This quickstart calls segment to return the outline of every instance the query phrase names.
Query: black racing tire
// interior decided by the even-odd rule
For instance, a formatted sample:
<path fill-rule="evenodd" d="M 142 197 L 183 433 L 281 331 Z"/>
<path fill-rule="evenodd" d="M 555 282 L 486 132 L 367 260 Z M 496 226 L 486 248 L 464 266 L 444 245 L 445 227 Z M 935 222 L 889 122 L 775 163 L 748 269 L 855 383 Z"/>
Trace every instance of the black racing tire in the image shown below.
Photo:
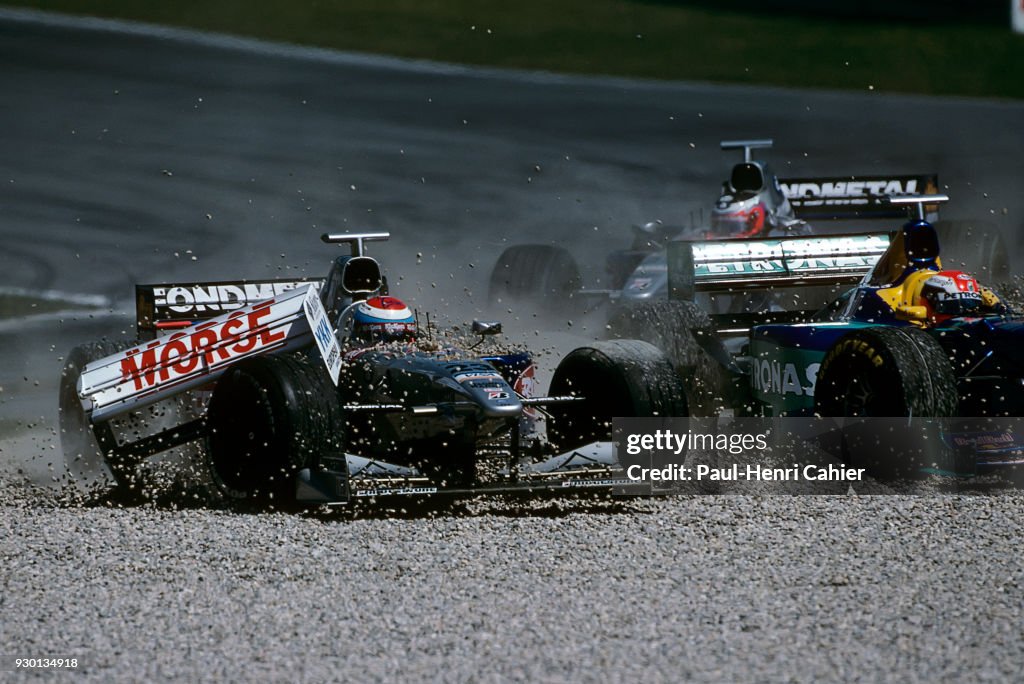
<path fill-rule="evenodd" d="M 815 411 L 820 416 L 889 417 L 942 417 L 955 415 L 958 403 L 956 380 L 948 354 L 934 338 L 925 331 L 910 327 L 891 328 L 878 326 L 856 330 L 839 339 L 826 354 L 819 370 L 815 390 Z"/>
<path fill-rule="evenodd" d="M 325 369 L 318 361 L 298 354 L 256 358 L 242 362 L 227 371 L 216 384 L 207 413 L 207 461 L 212 479 L 221 494 L 231 500 L 288 503 L 295 499 L 295 474 L 301 469 L 315 466 L 322 455 L 343 450 L 344 440 L 344 416 L 338 394 Z"/>
<path fill-rule="evenodd" d="M 549 409 L 548 437 L 561 450 L 569 450 L 594 441 L 610 441 L 612 434 L 612 417 L 659 417 L 688 416 L 685 390 L 676 371 L 664 354 L 648 342 L 636 340 L 610 340 L 573 350 L 558 364 L 549 389 L 552 396 L 583 396 L 583 401 L 552 405 Z"/>
<path fill-rule="evenodd" d="M 698 339 L 710 345 L 718 345 L 710 315 L 693 302 L 666 300 L 657 300 L 628 305 L 621 305 L 611 315 L 608 325 L 608 336 L 613 339 L 635 339 L 647 341 L 661 350 L 679 373 L 685 388 L 689 415 L 708 416 L 717 414 L 723 403 L 724 379 L 722 366 L 701 345 Z"/>
<path fill-rule="evenodd" d="M 87 488 L 101 488 L 112 483 L 120 487 L 128 487 L 132 481 L 132 474 L 128 468 L 111 463 L 99 442 L 93 427 L 78 397 L 77 385 L 83 369 L 87 364 L 127 349 L 138 343 L 133 340 L 100 340 L 75 346 L 68 354 L 62 369 L 59 392 L 59 421 L 61 446 L 65 465 L 69 478 L 78 485 Z M 108 423 L 101 423 L 97 429 L 109 429 Z"/>
<path fill-rule="evenodd" d="M 488 299 L 491 305 L 515 306 L 520 303 L 526 303 L 545 313 L 562 314 L 569 311 L 569 303 L 573 296 L 581 287 L 582 281 L 577 263 L 567 250 L 561 247 L 539 244 L 509 246 L 500 256 L 491 274 Z"/>
<path fill-rule="evenodd" d="M 872 327 L 853 331 L 836 342 L 823 359 L 815 388 L 815 411 L 819 416 L 843 417 L 843 458 L 848 466 L 866 469 L 868 475 L 880 480 L 915 479 L 942 456 L 938 422 L 919 420 L 909 423 L 905 418 L 943 418 L 956 415 L 958 402 L 956 378 L 947 353 L 936 340 L 925 331 L 915 328 Z M 879 420 L 898 417 L 905 420 Z"/>
<path fill-rule="evenodd" d="M 983 221 L 938 221 L 935 226 L 939 239 L 941 264 L 944 269 L 965 271 L 973 275 L 981 282 L 989 286 L 996 286 L 1010 280 L 1011 272 L 1009 254 L 999 228 L 992 223 Z"/>

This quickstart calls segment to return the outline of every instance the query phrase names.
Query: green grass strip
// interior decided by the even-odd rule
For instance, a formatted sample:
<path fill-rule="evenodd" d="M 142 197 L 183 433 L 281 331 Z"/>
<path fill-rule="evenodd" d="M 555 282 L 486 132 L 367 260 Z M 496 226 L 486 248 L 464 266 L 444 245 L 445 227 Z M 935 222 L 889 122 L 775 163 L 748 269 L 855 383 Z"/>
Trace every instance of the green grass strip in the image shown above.
<path fill-rule="evenodd" d="M 1024 37 L 1010 32 L 1008 6 L 995 14 L 992 5 L 946 13 L 925 24 L 914 16 L 928 16 L 928 3 L 907 3 L 906 18 L 865 18 L 828 7 L 830 3 L 693 2 L 605 0 L 519 0 L 513 3 L 474 0 L 179 0 L 175 2 L 140 2 L 136 0 L 39 0 L 6 4 L 53 11 L 129 19 L 300 44 L 469 64 L 632 77 L 801 87 L 1014 98 L 1024 97 Z M 757 6 L 782 6 L 785 11 L 756 11 Z"/>

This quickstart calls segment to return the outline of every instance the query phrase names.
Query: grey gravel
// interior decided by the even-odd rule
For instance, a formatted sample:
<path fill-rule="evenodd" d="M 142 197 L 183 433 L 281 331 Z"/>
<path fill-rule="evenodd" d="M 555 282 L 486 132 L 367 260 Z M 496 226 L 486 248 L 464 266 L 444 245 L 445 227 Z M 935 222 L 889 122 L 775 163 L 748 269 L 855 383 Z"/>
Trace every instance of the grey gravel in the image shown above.
<path fill-rule="evenodd" d="M 623 501 L 477 501 L 389 517 L 366 511 L 240 513 L 214 509 L 179 510 L 151 507 L 68 507 L 9 484 L 0 498 L 0 554 L 3 558 L 0 639 L 4 652 L 20 656 L 79 655 L 79 674 L 92 681 L 153 679 L 260 680 L 563 681 L 589 680 L 700 681 L 1013 681 L 1024 666 L 1019 627 L 1024 621 L 1024 561 L 1019 551 L 1024 500 L 1021 493 L 927 496 L 699 496 Z"/>

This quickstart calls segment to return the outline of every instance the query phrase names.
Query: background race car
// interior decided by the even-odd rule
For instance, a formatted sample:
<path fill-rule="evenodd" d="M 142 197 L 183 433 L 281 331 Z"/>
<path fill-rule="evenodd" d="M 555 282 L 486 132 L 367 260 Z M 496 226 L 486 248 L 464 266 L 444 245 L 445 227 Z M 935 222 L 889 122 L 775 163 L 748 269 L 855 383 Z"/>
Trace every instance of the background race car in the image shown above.
<path fill-rule="evenodd" d="M 707 217 L 693 215 L 689 225 L 653 221 L 634 227 L 631 247 L 614 251 L 607 256 L 604 276 L 597 287 L 584 288 L 580 265 L 564 246 L 526 243 L 509 247 L 499 257 L 490 277 L 489 298 L 492 305 L 513 306 L 522 304 L 559 314 L 569 309 L 568 299 L 576 309 L 597 307 L 610 299 L 627 307 L 644 300 L 667 299 L 666 246 L 673 240 L 753 239 L 863 230 L 863 221 L 901 218 L 905 213 L 884 200 L 888 197 L 938 192 L 937 174 L 905 174 L 800 178 L 779 178 L 769 163 L 754 158 L 753 150 L 772 147 L 772 139 L 722 141 L 722 150 L 743 150 L 743 161 L 734 165 Z M 938 222 L 938 205 L 929 206 L 925 215 L 934 223 L 943 242 L 964 269 L 981 274 L 991 282 L 1005 282 L 1009 276 L 1009 262 L 1000 231 L 988 221 Z M 828 230 L 822 230 L 824 221 L 829 221 Z"/>
<path fill-rule="evenodd" d="M 1024 415 L 1024 320 L 971 274 L 946 268 L 934 226 L 924 218 L 926 206 L 948 198 L 936 195 L 890 199 L 892 205 L 913 207 L 918 216 L 893 233 L 734 241 L 669 243 L 667 273 L 671 300 L 641 302 L 613 321 L 613 333 L 649 339 L 686 372 L 688 407 L 694 415 L 711 415 L 724 410 L 735 415 L 844 417 L 844 458 L 885 477 L 936 469 L 968 475 L 987 469 L 1024 465 L 1024 441 L 1004 436 L 1015 432 L 988 419 Z M 695 296 L 793 288 L 792 307 L 749 312 L 711 313 L 698 305 Z M 927 444 L 922 434 L 903 431 L 907 439 L 890 440 L 880 449 L 877 424 L 855 420 L 887 417 L 959 419 L 925 426 L 943 436 L 930 442 L 940 450 L 907 449 L 908 441 Z M 964 433 L 1002 435 L 1000 457 L 992 459 L 991 443 L 985 450 L 953 450 L 948 444 Z M 801 308 L 800 289 L 856 283 L 823 308 Z"/>

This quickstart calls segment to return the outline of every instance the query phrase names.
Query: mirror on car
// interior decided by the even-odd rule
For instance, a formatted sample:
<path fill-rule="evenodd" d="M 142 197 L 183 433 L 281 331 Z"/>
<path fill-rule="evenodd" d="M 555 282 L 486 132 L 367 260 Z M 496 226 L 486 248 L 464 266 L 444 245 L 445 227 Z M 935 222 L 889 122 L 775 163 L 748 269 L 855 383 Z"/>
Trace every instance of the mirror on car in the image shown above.
<path fill-rule="evenodd" d="M 376 293 L 382 286 L 383 281 L 379 265 L 373 258 L 356 256 L 349 259 L 345 264 L 342 279 L 343 289 L 350 294 Z"/>
<path fill-rule="evenodd" d="M 751 162 L 747 162 L 734 165 L 730 180 L 731 187 L 736 193 L 759 192 L 764 188 L 765 182 L 763 171 L 757 163 Z"/>
<path fill-rule="evenodd" d="M 482 335 L 496 335 L 502 333 L 502 325 L 500 321 L 488 321 L 474 320 L 472 324 L 472 331 L 477 334 Z"/>

